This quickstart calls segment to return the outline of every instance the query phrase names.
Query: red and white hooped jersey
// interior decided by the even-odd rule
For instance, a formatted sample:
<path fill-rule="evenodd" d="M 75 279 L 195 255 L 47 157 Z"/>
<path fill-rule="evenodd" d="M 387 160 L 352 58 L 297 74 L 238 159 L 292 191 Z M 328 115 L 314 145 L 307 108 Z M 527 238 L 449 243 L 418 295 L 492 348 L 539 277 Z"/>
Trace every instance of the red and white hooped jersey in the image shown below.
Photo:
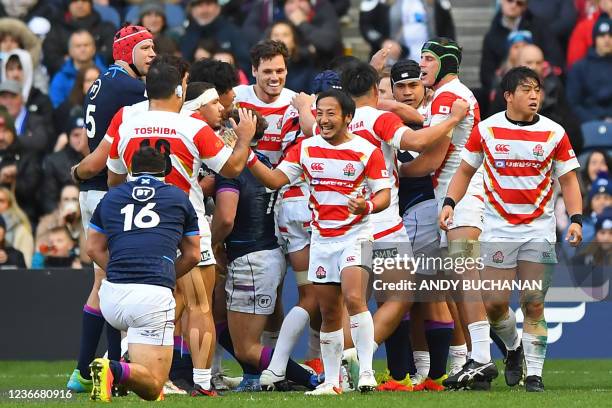
<path fill-rule="evenodd" d="M 144 145 L 148 145 L 157 149 L 166 154 L 172 165 L 171 171 L 166 174 L 165 181 L 180 188 L 188 194 L 191 201 L 199 216 L 204 213 L 203 193 L 198 181 L 198 172 L 203 162 L 212 170 L 218 173 L 227 161 L 232 152 L 205 122 L 195 118 L 171 112 L 159 111 L 145 111 L 130 115 L 128 110 L 122 108 L 113 118 L 107 132 L 107 140 L 113 140 L 106 165 L 112 171 L 118 174 L 125 174 L 131 171 L 131 163 L 134 153 Z"/>
<path fill-rule="evenodd" d="M 285 88 L 281 92 L 278 98 L 273 103 L 265 103 L 258 98 L 254 90 L 254 85 L 239 85 L 233 89 L 236 95 L 234 101 L 238 107 L 243 107 L 252 109 L 257 111 L 266 119 L 268 126 L 263 136 L 259 141 L 257 145 L 257 151 L 263 154 L 269 159 L 274 167 L 280 162 L 283 152 L 283 148 L 287 145 L 287 141 L 283 142 L 283 138 L 290 136 L 292 131 L 299 130 L 299 121 L 297 118 L 297 110 L 290 108 L 290 104 L 295 92 Z"/>
<path fill-rule="evenodd" d="M 480 121 L 480 112 L 478 103 L 472 92 L 456 77 L 435 91 L 431 102 L 425 115 L 424 127 L 434 126 L 446 120 L 450 114 L 452 105 L 455 100 L 462 99 L 468 102 L 470 107 L 467 116 L 453 129 L 451 141 L 444 159 L 441 165 L 435 172 L 433 176 L 433 181 L 436 198 L 440 200 L 446 197 L 448 186 L 461 161 L 460 155 L 473 129 Z M 481 169 L 470 182 L 467 194 L 475 195 L 482 199 L 483 190 Z"/>
<path fill-rule="evenodd" d="M 556 226 L 553 198 L 554 193 L 553 180 L 580 166 L 563 127 L 551 120 L 541 115 L 536 123 L 525 126 L 515 125 L 507 119 L 505 112 L 500 112 L 479 123 L 474 129 L 461 155 L 462 159 L 473 167 L 477 168 L 484 164 L 484 185 L 486 197 L 485 202 L 484 229 L 480 239 L 485 240 L 499 239 L 512 240 L 545 239 L 552 243 L 556 240 L 555 230 Z"/>
<path fill-rule="evenodd" d="M 371 216 L 373 224 L 375 239 L 382 239 L 386 236 L 398 230 L 404 228 L 399 209 L 399 182 L 397 158 L 397 152 L 404 132 L 409 129 L 395 113 L 384 111 L 368 106 L 364 106 L 356 109 L 354 117 L 349 126 L 349 131 L 358 135 L 380 149 L 383 154 L 391 185 L 391 200 L 388 208 Z"/>
<path fill-rule="evenodd" d="M 316 135 L 289 149 L 287 155 L 277 167 L 293 182 L 304 174 L 310 190 L 310 201 L 313 212 L 313 239 L 322 239 L 337 240 L 349 237 L 369 239 L 373 236 L 368 215 L 352 215 L 348 209 L 348 201 L 361 195 L 369 199 L 378 191 L 391 187 L 382 152 L 377 148 L 360 137 L 353 136 L 351 140 L 337 146 L 331 145 L 320 136 Z"/>

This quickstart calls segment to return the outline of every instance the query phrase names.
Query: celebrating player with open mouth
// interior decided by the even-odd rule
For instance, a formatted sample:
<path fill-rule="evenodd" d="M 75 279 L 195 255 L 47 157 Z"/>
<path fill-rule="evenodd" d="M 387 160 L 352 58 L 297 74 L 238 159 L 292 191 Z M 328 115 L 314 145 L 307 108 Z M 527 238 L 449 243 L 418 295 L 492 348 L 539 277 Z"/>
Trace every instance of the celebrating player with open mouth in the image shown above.
<path fill-rule="evenodd" d="M 362 266 L 368 265 L 370 256 L 366 253 L 362 254 L 362 246 L 371 239 L 372 233 L 368 215 L 381 211 L 388 207 L 390 200 L 390 185 L 382 152 L 367 141 L 348 132 L 348 126 L 354 116 L 355 104 L 349 96 L 337 90 L 330 90 L 320 94 L 317 99 L 316 118 L 321 134 L 305 140 L 290 150 L 284 159 L 274 171 L 257 162 L 256 157 L 249 161 L 251 172 L 269 188 L 277 189 L 305 175 L 311 192 L 310 200 L 313 207 L 313 229 L 308 277 L 315 285 L 323 319 L 321 330 L 321 349 L 326 381 L 308 395 L 334 395 L 342 392 L 339 386 L 340 367 L 344 338 L 342 327 L 342 304 L 343 298 L 352 320 L 362 320 L 368 312 L 365 296 L 367 276 Z M 370 316 L 370 324 L 356 324 L 351 333 L 360 358 L 360 375 L 358 387 L 362 391 L 368 391 L 376 386 L 372 364 L 374 330 Z"/>

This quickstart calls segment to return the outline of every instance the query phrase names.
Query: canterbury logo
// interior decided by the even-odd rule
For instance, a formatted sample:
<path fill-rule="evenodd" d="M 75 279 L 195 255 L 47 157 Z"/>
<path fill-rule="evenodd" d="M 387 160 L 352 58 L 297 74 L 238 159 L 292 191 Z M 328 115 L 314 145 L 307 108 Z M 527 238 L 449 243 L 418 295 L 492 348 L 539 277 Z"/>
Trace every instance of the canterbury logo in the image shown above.
<path fill-rule="evenodd" d="M 322 163 L 316 162 L 311 164 L 311 170 L 314 171 L 323 171 L 324 169 L 324 164 Z"/>
<path fill-rule="evenodd" d="M 495 152 L 498 153 L 509 153 L 510 149 L 509 145 L 507 144 L 497 144 L 495 147 Z"/>

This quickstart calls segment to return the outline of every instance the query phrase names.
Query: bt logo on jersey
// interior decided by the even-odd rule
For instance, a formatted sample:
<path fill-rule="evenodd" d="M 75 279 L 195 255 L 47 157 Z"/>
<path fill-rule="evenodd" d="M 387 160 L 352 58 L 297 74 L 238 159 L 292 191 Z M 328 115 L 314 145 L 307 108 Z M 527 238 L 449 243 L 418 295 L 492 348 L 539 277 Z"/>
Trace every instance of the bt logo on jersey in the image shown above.
<path fill-rule="evenodd" d="M 510 146 L 507 144 L 497 144 L 495 147 L 495 152 L 501 154 L 506 154 L 510 153 Z"/>
<path fill-rule="evenodd" d="M 315 162 L 310 165 L 312 172 L 320 172 L 324 171 L 324 163 L 319 162 Z"/>
<path fill-rule="evenodd" d="M 136 200 L 142 202 L 148 201 L 149 200 L 154 197 L 155 193 L 155 189 L 151 187 L 138 186 L 133 188 L 132 193 L 132 197 Z"/>

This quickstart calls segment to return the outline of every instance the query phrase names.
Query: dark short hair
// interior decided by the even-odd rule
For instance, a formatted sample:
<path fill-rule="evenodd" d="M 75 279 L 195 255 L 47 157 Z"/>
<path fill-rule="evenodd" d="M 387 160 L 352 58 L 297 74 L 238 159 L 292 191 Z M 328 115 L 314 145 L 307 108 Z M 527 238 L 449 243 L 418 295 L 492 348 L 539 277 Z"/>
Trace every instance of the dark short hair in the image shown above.
<path fill-rule="evenodd" d="M 221 95 L 229 91 L 238 84 L 238 79 L 237 70 L 229 64 L 225 62 L 208 59 L 202 59 L 192 64 L 192 65 L 189 71 L 189 82 L 205 82 L 212 83 L 220 95 Z"/>
<path fill-rule="evenodd" d="M 541 81 L 538 74 L 533 70 L 524 66 L 520 67 L 512 68 L 504 75 L 501 81 L 501 88 L 503 93 L 507 92 L 514 93 L 518 87 L 522 84 L 526 83 L 527 81 L 532 80 L 541 88 Z"/>
<path fill-rule="evenodd" d="M 164 154 L 152 147 L 148 146 L 142 146 L 133 156 L 131 166 L 132 174 L 146 173 L 150 173 L 154 174 L 159 173 L 164 173 L 166 169 L 166 160 Z"/>
<path fill-rule="evenodd" d="M 182 58 L 170 55 L 162 55 L 154 59 L 151 64 L 148 72 L 146 76 L 146 88 L 148 99 L 165 99 L 174 94 L 177 87 L 182 84 L 182 80 L 189 68 L 189 64 Z"/>
<path fill-rule="evenodd" d="M 265 40 L 258 43 L 251 48 L 250 53 L 251 63 L 254 68 L 257 69 L 262 61 L 266 60 L 270 60 L 278 55 L 282 56 L 286 66 L 289 57 L 289 53 L 287 48 L 285 44 L 279 41 L 271 40 Z"/>
<path fill-rule="evenodd" d="M 213 84 L 206 82 L 188 82 L 187 89 L 185 99 L 186 101 L 190 101 L 200 96 L 206 90 L 214 88 Z"/>
<path fill-rule="evenodd" d="M 263 137 L 268 126 L 268 123 L 261 113 L 253 109 L 246 108 L 248 111 L 256 116 L 256 128 L 254 136 L 252 141 L 258 141 Z M 240 121 L 238 109 L 234 109 L 230 112 L 229 117 L 232 118 L 238 125 Z"/>
<path fill-rule="evenodd" d="M 378 74 L 372 66 L 364 62 L 349 65 L 342 73 L 341 76 L 342 89 L 353 97 L 359 97 L 368 93 L 378 82 Z"/>
<path fill-rule="evenodd" d="M 349 115 L 354 117 L 356 107 L 355 103 L 351 97 L 345 92 L 340 90 L 334 89 L 329 89 L 329 90 L 322 92 L 317 96 L 316 104 L 318 108 L 319 101 L 325 98 L 334 98 L 340 105 L 343 117 Z"/>

